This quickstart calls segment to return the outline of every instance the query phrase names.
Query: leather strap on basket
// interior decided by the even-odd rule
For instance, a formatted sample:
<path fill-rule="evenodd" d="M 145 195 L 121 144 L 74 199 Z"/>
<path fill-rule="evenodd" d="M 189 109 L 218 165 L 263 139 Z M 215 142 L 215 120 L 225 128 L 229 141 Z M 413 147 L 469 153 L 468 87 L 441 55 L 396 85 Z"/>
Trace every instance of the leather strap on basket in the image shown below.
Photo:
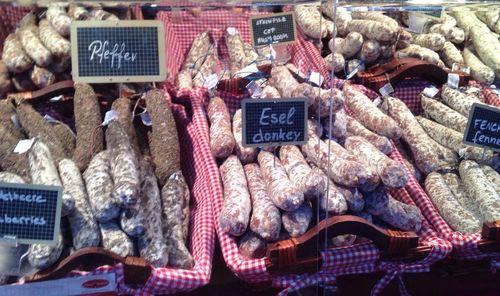
<path fill-rule="evenodd" d="M 123 263 L 124 267 L 124 272 L 125 282 L 129 287 L 141 286 L 145 284 L 151 273 L 152 268 L 145 259 L 134 257 L 123 257 L 99 247 L 89 247 L 77 251 L 49 268 L 38 272 L 25 280 L 28 282 L 32 282 L 59 279 L 67 276 L 72 270 L 87 271 L 91 271 L 99 266 L 108 265 L 114 265 L 118 263 Z"/>
<path fill-rule="evenodd" d="M 486 222 L 483 224 L 482 233 L 482 237 L 496 242 L 496 243 L 500 244 L 500 220 L 496 220 L 498 221 L 490 222 Z"/>
<path fill-rule="evenodd" d="M 322 221 L 301 236 L 280 242 L 268 244 L 266 255 L 266 267 L 271 274 L 283 274 L 313 272 L 321 265 L 322 260 L 321 256 L 318 252 L 317 238 L 329 240 L 334 237 L 339 235 L 352 234 L 370 239 L 387 257 L 394 255 L 404 255 L 414 251 L 418 244 L 418 236 L 412 232 L 390 231 L 379 228 L 366 220 L 359 217 L 347 215 L 342 215 L 329 218 Z M 321 235 L 328 229 L 327 236 Z"/>

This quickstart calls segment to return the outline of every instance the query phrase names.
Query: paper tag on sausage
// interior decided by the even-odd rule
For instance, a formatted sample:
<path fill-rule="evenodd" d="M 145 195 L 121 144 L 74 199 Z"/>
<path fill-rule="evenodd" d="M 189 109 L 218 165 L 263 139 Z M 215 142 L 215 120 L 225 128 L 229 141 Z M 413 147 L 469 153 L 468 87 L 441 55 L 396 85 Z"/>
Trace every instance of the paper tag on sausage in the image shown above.
<path fill-rule="evenodd" d="M 475 87 L 471 87 L 469 88 L 464 92 L 468 94 L 477 93 L 481 92 L 481 90 L 479 88 Z"/>
<path fill-rule="evenodd" d="M 319 72 L 311 71 L 309 78 L 309 81 L 317 85 L 317 86 L 321 86 L 323 84 L 324 80 L 324 78 Z"/>
<path fill-rule="evenodd" d="M 152 122 L 148 112 L 146 111 L 143 112 L 139 114 L 142 122 L 145 126 L 152 126 Z"/>
<path fill-rule="evenodd" d="M 252 74 L 257 73 L 259 72 L 259 68 L 258 70 L 256 63 L 252 63 L 236 73 L 235 76 L 244 78 Z"/>
<path fill-rule="evenodd" d="M 457 63 L 453 63 L 452 67 L 452 71 L 455 72 L 462 72 L 468 74 L 470 74 L 470 67 L 467 66 L 463 64 Z"/>
<path fill-rule="evenodd" d="M 248 90 L 251 95 L 252 98 L 260 98 L 260 97 L 262 93 L 262 89 L 257 83 L 254 79 L 253 81 L 252 81 L 246 85 L 247 90 Z"/>
<path fill-rule="evenodd" d="M 377 107 L 382 103 L 382 101 L 381 97 L 378 97 L 373 100 L 373 104 Z"/>
<path fill-rule="evenodd" d="M 379 93 L 383 96 L 387 96 L 395 91 L 390 83 L 388 83 L 383 86 L 383 87 L 379 89 Z"/>
<path fill-rule="evenodd" d="M 18 119 L 17 115 L 12 115 L 11 118 L 11 120 L 17 129 L 21 129 L 21 126 Z"/>
<path fill-rule="evenodd" d="M 458 88 L 460 79 L 459 75 L 455 73 L 450 73 L 448 74 L 447 85 L 454 89 Z"/>
<path fill-rule="evenodd" d="M 433 98 L 439 91 L 439 89 L 434 86 L 429 86 L 431 87 L 427 87 L 423 90 L 422 94 L 426 96 L 426 97 Z"/>
<path fill-rule="evenodd" d="M 228 29 L 227 27 L 227 33 L 232 36 L 236 35 L 238 33 L 237 29 L 233 27 L 229 27 Z"/>
<path fill-rule="evenodd" d="M 46 122 L 51 123 L 58 123 L 59 121 L 47 114 L 43 117 Z"/>
<path fill-rule="evenodd" d="M 268 45 L 270 46 L 270 57 L 268 57 L 272 60 L 275 60 L 277 55 L 276 51 L 273 47 L 272 44 Z"/>
<path fill-rule="evenodd" d="M 102 121 L 102 126 L 106 126 L 112 121 L 117 118 L 118 115 L 116 111 L 115 110 L 111 110 L 107 112 L 106 113 L 104 119 L 103 123 Z"/>
<path fill-rule="evenodd" d="M 50 99 L 48 100 L 51 102 L 57 102 L 62 100 L 63 99 L 63 95 L 59 95 L 54 97 L 53 97 Z"/>
<path fill-rule="evenodd" d="M 208 88 L 210 90 L 216 87 L 219 81 L 217 74 L 210 74 L 204 81 L 203 86 Z"/>
<path fill-rule="evenodd" d="M 416 33 L 422 33 L 426 24 L 429 20 L 429 19 L 414 12 L 409 12 L 408 29 L 408 31 Z"/>
<path fill-rule="evenodd" d="M 28 151 L 32 146 L 33 145 L 36 138 L 30 138 L 32 139 L 28 139 L 20 140 L 16 146 L 14 150 L 14 153 L 22 154 Z"/>

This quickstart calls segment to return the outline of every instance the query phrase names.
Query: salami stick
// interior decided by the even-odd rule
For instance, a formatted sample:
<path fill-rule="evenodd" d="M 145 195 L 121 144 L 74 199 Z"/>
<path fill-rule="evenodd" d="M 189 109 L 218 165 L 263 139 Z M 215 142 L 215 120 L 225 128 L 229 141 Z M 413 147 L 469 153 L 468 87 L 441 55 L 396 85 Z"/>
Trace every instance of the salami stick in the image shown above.
<path fill-rule="evenodd" d="M 100 223 L 100 229 L 102 237 L 102 244 L 104 248 L 119 255 L 123 257 L 131 256 L 135 256 L 135 250 L 134 245 L 130 238 L 124 233 L 116 223 L 111 221 L 112 222 Z"/>
<path fill-rule="evenodd" d="M 23 49 L 21 42 L 18 35 L 14 33 L 10 33 L 6 38 L 3 45 L 2 60 L 7 67 L 9 71 L 16 73 L 21 73 L 26 71 L 30 69 L 33 63 L 33 60 L 26 53 Z"/>
<path fill-rule="evenodd" d="M 271 73 L 271 78 L 269 79 L 269 83 L 276 88 L 284 98 L 291 97 L 292 92 L 299 84 L 292 75 L 286 66 L 277 66 L 272 68 Z"/>
<path fill-rule="evenodd" d="M 246 163 L 255 162 L 257 157 L 258 151 L 255 147 L 243 147 L 242 142 L 243 142 L 242 135 L 242 118 L 241 109 L 238 109 L 234 115 L 233 119 L 233 123 L 232 127 L 234 139 L 236 141 L 235 145 L 236 149 L 236 153 L 238 157 L 242 163 Z"/>
<path fill-rule="evenodd" d="M 285 211 L 294 211 L 301 205 L 304 199 L 304 194 L 291 182 L 286 173 L 286 171 L 280 160 L 271 153 L 265 151 L 261 151 L 258 156 L 258 161 L 266 184 L 272 200 L 276 206 Z"/>
<path fill-rule="evenodd" d="M 372 132 L 364 126 L 358 121 L 352 117 L 346 114 L 346 122 L 347 136 L 358 136 L 362 137 L 368 141 L 383 153 L 387 155 L 391 153 L 393 148 L 389 139 L 385 137 Z"/>
<path fill-rule="evenodd" d="M 101 240 L 101 237 L 98 224 L 92 213 L 90 204 L 89 204 L 87 191 L 79 169 L 73 161 L 69 159 L 64 159 L 59 162 L 58 166 L 64 190 L 75 202 L 75 209 L 68 217 L 71 229 L 73 240 L 73 246 L 76 250 L 87 247 L 98 246 Z"/>
<path fill-rule="evenodd" d="M 463 182 L 467 192 L 475 201 L 478 206 L 482 222 L 488 222 L 500 220 L 500 196 L 491 185 L 481 168 L 475 161 L 465 160 L 461 162 L 459 168 L 460 176 Z"/>
<path fill-rule="evenodd" d="M 463 115 L 463 116 L 467 117 L 471 109 L 472 104 L 476 102 L 481 102 L 475 96 L 467 95 L 462 93 L 458 90 L 456 90 L 444 84 L 442 91 L 441 96 L 444 102 L 453 109 Z"/>
<path fill-rule="evenodd" d="M 247 182 L 243 168 L 240 162 L 236 156 L 230 155 L 220 167 L 220 172 L 224 188 L 224 200 L 222 210 L 219 218 L 222 230 L 234 236 L 240 236 L 245 232 L 250 218 L 251 206 L 251 199 L 248 190 Z"/>
<path fill-rule="evenodd" d="M 196 73 L 201 67 L 205 61 L 206 55 L 209 50 L 211 45 L 210 34 L 208 30 L 207 30 L 198 34 L 195 38 L 192 44 L 189 52 L 186 58 L 183 66 L 183 70 L 188 70 L 192 73 Z"/>
<path fill-rule="evenodd" d="M 253 232 L 249 231 L 242 236 L 239 242 L 239 249 L 240 253 L 244 258 L 249 259 L 256 259 L 264 257 L 266 253 L 266 249 L 267 245 L 265 240 L 263 240 L 260 236 Z"/>
<path fill-rule="evenodd" d="M 498 193 L 500 194 L 500 174 L 497 172 L 491 167 L 486 165 L 482 165 L 481 167 L 485 175 L 488 179 L 497 192 Z"/>
<path fill-rule="evenodd" d="M 28 259 L 30 264 L 34 267 L 38 269 L 44 269 L 49 267 L 55 263 L 60 257 L 62 253 L 64 245 L 63 244 L 63 238 L 60 233 L 57 240 L 56 245 L 37 244 L 33 244 L 29 246 L 28 253 Z"/>
<path fill-rule="evenodd" d="M 421 104 L 426 114 L 427 114 L 434 120 L 443 125 L 447 127 L 455 130 L 462 133 L 465 131 L 467 123 L 467 118 L 464 116 L 436 100 L 427 97 L 423 95 L 421 97 Z"/>
<path fill-rule="evenodd" d="M 455 231 L 458 231 L 466 235 L 478 232 L 481 228 L 480 222 L 467 210 L 458 202 L 442 176 L 438 173 L 433 172 L 428 175 L 425 181 L 425 188 L 432 202 L 440 214 Z"/>
<path fill-rule="evenodd" d="M 213 97 L 210 101 L 207 112 L 210 122 L 210 145 L 213 156 L 219 158 L 227 158 L 232 152 L 236 143 L 235 144 L 235 139 L 231 130 L 231 119 L 227 108 L 223 100 L 219 97 Z"/>
<path fill-rule="evenodd" d="M 327 181 L 329 186 L 325 186 L 325 190 L 320 192 L 318 197 L 319 204 L 322 210 L 331 214 L 335 215 L 340 214 L 344 214 L 348 209 L 348 205 L 347 198 L 351 199 L 356 204 L 355 198 L 353 198 L 353 194 L 348 189 L 347 191 L 341 188 L 328 178 L 328 176 L 318 167 L 312 164 L 312 173 L 319 175 L 316 177 Z M 363 197 L 359 193 L 359 198 L 363 203 Z M 363 208 L 364 204 L 360 206 L 360 210 Z M 358 206 L 354 206 L 355 208 L 359 208 Z M 346 193 L 347 197 L 343 194 Z"/>
<path fill-rule="evenodd" d="M 406 186 L 408 181 L 408 177 L 402 165 L 388 157 L 363 138 L 354 136 L 352 137 L 348 137 L 345 142 L 345 147 L 353 153 L 362 157 L 372 167 L 373 167 L 380 177 L 383 184 L 390 188 L 400 188 Z"/>
<path fill-rule="evenodd" d="M 250 192 L 252 200 L 252 213 L 250 221 L 250 229 L 266 241 L 274 241 L 278 239 L 281 228 L 281 215 L 279 209 L 275 206 L 270 197 L 260 169 L 257 164 L 248 164 L 243 167 L 248 181 L 248 188 Z"/>
<path fill-rule="evenodd" d="M 287 230 L 291 237 L 296 237 L 300 236 L 306 232 L 311 222 L 313 213 L 312 212 L 312 208 L 310 202 L 306 200 L 300 207 L 293 211 L 283 213 L 282 220 L 284 229 Z"/>
<path fill-rule="evenodd" d="M 120 213 L 119 200 L 117 200 L 113 194 L 113 183 L 111 173 L 109 152 L 105 150 L 97 154 L 91 161 L 88 167 L 83 174 L 83 177 L 85 181 L 89 197 L 89 201 L 93 213 L 97 221 L 101 222 L 107 222 L 117 217 Z"/>
<path fill-rule="evenodd" d="M 478 206 L 473 198 L 471 198 L 467 192 L 463 183 L 458 175 L 453 173 L 447 173 L 443 175 L 444 181 L 454 195 L 455 199 L 459 202 L 462 207 L 468 211 L 473 214 L 476 219 L 480 219 L 481 215 Z"/>

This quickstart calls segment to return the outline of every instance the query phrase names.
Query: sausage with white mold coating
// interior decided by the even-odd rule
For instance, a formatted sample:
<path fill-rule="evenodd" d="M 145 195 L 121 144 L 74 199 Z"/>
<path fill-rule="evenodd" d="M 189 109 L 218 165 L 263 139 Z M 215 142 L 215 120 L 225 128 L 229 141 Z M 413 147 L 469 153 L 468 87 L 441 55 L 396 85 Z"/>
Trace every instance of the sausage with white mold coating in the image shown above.
<path fill-rule="evenodd" d="M 375 40 L 365 40 L 363 44 L 359 53 L 358 58 L 367 64 L 371 64 L 375 62 L 376 62 L 380 55 L 380 47 L 381 47 L 379 42 Z"/>
<path fill-rule="evenodd" d="M 157 209 L 161 209 L 161 195 L 153 169 L 149 161 L 144 159 L 139 162 L 141 185 L 141 197 L 140 201 L 145 213 L 146 221 L 146 225 L 145 234 L 137 239 L 137 244 L 140 256 L 156 267 L 165 267 L 168 262 L 168 251 L 164 239 L 162 228 L 162 213 Z"/>
<path fill-rule="evenodd" d="M 342 91 L 338 89 L 334 88 L 329 89 L 325 89 L 314 87 L 314 92 L 319 95 L 316 99 L 314 104 L 312 107 L 316 116 L 317 114 L 320 118 L 327 117 L 332 112 L 336 112 L 340 110 L 344 107 L 345 101 L 345 97 Z"/>
<path fill-rule="evenodd" d="M 186 245 L 186 240 L 185 225 L 183 222 L 185 218 L 184 207 L 189 207 L 189 202 L 186 203 L 190 194 L 188 186 L 180 170 L 171 175 L 162 189 L 161 194 L 162 203 L 163 233 L 167 248 L 169 265 L 176 268 L 191 269 L 194 265 L 194 260 Z"/>
<path fill-rule="evenodd" d="M 113 183 L 111 173 L 109 151 L 105 150 L 94 156 L 83 174 L 83 177 L 85 181 L 89 197 L 89 201 L 94 217 L 95 215 L 96 220 L 102 223 L 107 222 L 119 216 L 120 212 L 120 201 L 116 199 L 113 194 Z"/>
<path fill-rule="evenodd" d="M 140 184 L 137 158 L 131 145 L 127 133 L 121 124 L 114 119 L 107 127 L 106 132 L 106 143 L 108 148 L 110 160 L 110 167 L 114 185 L 113 192 L 115 199 L 119 200 L 124 208 L 137 204 L 140 196 Z M 122 223 L 124 218 L 136 217 L 141 211 L 139 208 L 131 208 L 130 211 L 122 216 Z"/>
<path fill-rule="evenodd" d="M 20 39 L 18 33 L 10 33 L 5 39 L 3 45 L 2 59 L 10 72 L 17 73 L 21 73 L 26 71 L 30 69 L 33 63 L 33 61 L 30 57 L 24 50 Z"/>
<path fill-rule="evenodd" d="M 25 182 L 23 178 L 16 174 L 8 172 L 0 172 L 0 182 L 24 184 Z"/>
<path fill-rule="evenodd" d="M 361 49 L 364 39 L 360 33 L 356 32 L 351 32 L 343 39 L 337 38 L 341 40 L 335 40 L 335 51 L 343 55 L 347 59 L 354 57 Z M 333 53 L 333 39 L 329 41 L 329 48 Z"/>
<path fill-rule="evenodd" d="M 249 259 L 256 259 L 264 257 L 266 254 L 266 249 L 267 245 L 265 240 L 263 239 L 257 234 L 251 231 L 248 231 L 243 235 L 238 244 L 238 248 L 240 253 L 244 258 Z"/>
<path fill-rule="evenodd" d="M 288 231 L 291 237 L 298 237 L 304 234 L 307 230 L 312 219 L 313 214 L 312 211 L 312 207 L 309 201 L 305 201 L 300 207 L 293 211 L 284 212 L 282 216 L 283 228 Z"/>
<path fill-rule="evenodd" d="M 61 36 L 66 37 L 70 35 L 71 18 L 68 16 L 64 7 L 61 3 L 50 3 L 47 9 L 46 14 L 47 19 L 54 28 Z"/>
<path fill-rule="evenodd" d="M 304 202 L 304 195 L 290 180 L 283 165 L 279 159 L 271 153 L 265 151 L 261 151 L 258 156 L 258 160 L 261 170 L 272 200 L 276 206 L 285 211 L 294 211 Z"/>
<path fill-rule="evenodd" d="M 464 64 L 464 60 L 461 52 L 456 48 L 454 44 L 448 41 L 446 42 L 445 42 L 443 47 L 440 53 L 440 55 L 442 59 L 448 67 L 452 68 L 454 63 L 455 64 Z"/>
<path fill-rule="evenodd" d="M 62 58 L 66 58 L 70 57 L 71 51 L 71 45 L 69 41 L 61 36 L 57 31 L 46 18 L 39 21 L 39 33 L 40 39 L 43 45 L 56 57 Z"/>
<path fill-rule="evenodd" d="M 329 136 L 331 136 L 335 138 L 341 139 L 345 138 L 345 137 L 347 133 L 347 115 L 344 110 L 340 110 L 333 114 L 332 122 L 330 122 L 329 117 L 325 117 L 322 122 L 323 124 L 324 129 L 328 135 Z"/>
<path fill-rule="evenodd" d="M 242 124 L 242 110 L 238 109 L 233 117 L 232 130 L 235 142 L 236 154 L 240 160 L 243 164 L 255 162 L 258 154 L 257 148 L 253 147 L 244 147 L 242 143 L 243 143 Z M 217 131 L 220 133 L 220 129 Z M 215 126 L 214 129 L 215 131 Z"/>
<path fill-rule="evenodd" d="M 470 47 L 466 47 L 463 51 L 463 57 L 466 65 L 470 68 L 471 76 L 477 81 L 481 83 L 488 84 L 492 84 L 495 79 L 495 74 L 493 70 L 489 67 L 484 64 L 477 56 L 475 52 Z"/>
<path fill-rule="evenodd" d="M 135 255 L 135 248 L 134 244 L 130 238 L 125 234 L 115 222 L 110 221 L 105 223 L 100 223 L 100 228 L 102 239 L 102 244 L 103 248 L 119 255 L 122 257 L 133 256 Z"/>
<path fill-rule="evenodd" d="M 382 23 L 378 21 L 370 20 L 363 20 L 355 19 L 350 21 L 349 21 L 347 25 L 350 32 L 358 32 L 365 36 L 369 39 L 380 41 L 391 41 L 396 39 L 397 31 L 390 25 L 386 23 Z"/>
<path fill-rule="evenodd" d="M 281 228 L 281 214 L 279 210 L 272 201 L 269 194 L 260 169 L 257 164 L 248 164 L 244 166 L 245 174 L 248 181 L 248 188 L 250 192 L 252 200 L 252 214 L 249 225 L 251 230 L 267 241 L 274 241 L 278 239 Z"/>
<path fill-rule="evenodd" d="M 481 167 L 485 175 L 491 183 L 492 185 L 499 194 L 500 194 L 500 174 L 491 167 L 486 165 L 482 165 Z"/>
<path fill-rule="evenodd" d="M 445 64 L 441 60 L 438 53 L 430 49 L 420 46 L 416 44 L 412 44 L 407 47 L 396 52 L 395 55 L 396 58 L 417 58 L 424 61 L 434 64 L 440 67 L 444 68 Z"/>
<path fill-rule="evenodd" d="M 41 67 L 48 67 L 51 63 L 53 59 L 52 55 L 48 49 L 43 45 L 39 37 L 39 30 L 37 26 L 33 25 L 30 25 L 23 28 L 18 32 L 21 43 L 24 50 L 37 65 Z"/>
<path fill-rule="evenodd" d="M 33 244 L 29 246 L 28 253 L 28 259 L 30 264 L 34 267 L 38 269 L 44 269 L 49 267 L 59 260 L 63 250 L 64 245 L 63 242 L 63 238 L 61 234 L 59 234 L 55 245 L 39 244 Z"/>
<path fill-rule="evenodd" d="M 473 103 L 480 103 L 479 99 L 473 95 L 468 95 L 463 93 L 458 90 L 452 88 L 447 85 L 443 85 L 442 91 L 441 93 L 441 97 L 445 103 L 453 109 L 461 114 L 466 117 L 468 117 L 470 111 Z"/>
<path fill-rule="evenodd" d="M 482 222 L 490 222 L 500 220 L 500 197 L 498 193 L 485 175 L 479 164 L 470 160 L 465 160 L 460 163 L 459 170 L 460 175 L 467 192 L 475 201 L 478 206 Z"/>
<path fill-rule="evenodd" d="M 434 33 L 430 33 L 428 34 L 420 34 L 416 35 L 413 39 L 413 43 L 418 45 L 422 47 L 428 48 L 434 51 L 438 51 L 442 50 L 445 45 L 446 39 L 440 34 Z"/>
<path fill-rule="evenodd" d="M 339 53 L 332 53 L 334 54 L 330 54 L 324 58 L 325 63 L 329 71 L 333 71 L 335 74 L 344 70 L 345 63 L 345 59 L 343 55 Z"/>
<path fill-rule="evenodd" d="M 469 196 L 465 189 L 465 187 L 463 183 L 458 175 L 454 173 L 447 173 L 442 176 L 444 180 L 456 199 L 460 204 L 464 208 L 469 211 L 472 215 L 478 219 L 480 219 L 481 215 L 477 204 L 475 204 L 475 200 Z"/>
<path fill-rule="evenodd" d="M 327 37 L 328 33 L 328 29 L 325 25 L 321 26 L 322 22 L 319 20 L 323 17 L 318 7 L 314 5 L 296 5 L 294 8 L 295 15 L 298 25 L 304 34 L 312 38 L 318 38 L 318 39 Z"/>
<path fill-rule="evenodd" d="M 210 30 L 206 30 L 198 34 L 195 38 L 191 46 L 189 53 L 188 53 L 183 65 L 183 70 L 188 70 L 192 73 L 196 73 L 202 66 L 207 56 L 207 51 L 208 53 L 211 46 Z"/>
<path fill-rule="evenodd" d="M 269 80 L 270 85 L 274 86 L 280 93 L 282 97 L 287 98 L 291 97 L 291 95 L 294 90 L 299 84 L 292 75 L 286 66 L 276 66 L 271 69 L 271 77 Z"/>
<path fill-rule="evenodd" d="M 405 187 L 408 181 L 408 177 L 402 165 L 388 157 L 377 149 L 377 148 L 361 137 L 354 136 L 347 138 L 344 145 L 350 152 L 360 156 L 363 159 L 377 172 L 383 184 L 390 188 L 400 188 Z"/>
<path fill-rule="evenodd" d="M 35 65 L 31 71 L 30 72 L 30 76 L 33 83 L 37 88 L 44 88 L 51 85 L 55 82 L 56 78 L 55 74 L 51 72 L 51 71 L 45 68 Z"/>
<path fill-rule="evenodd" d="M 425 189 L 434 205 L 440 214 L 444 219 L 453 229 L 466 235 L 478 232 L 481 228 L 480 221 L 470 212 L 466 209 L 458 202 L 441 174 L 434 172 L 428 175 L 425 181 Z"/>
<path fill-rule="evenodd" d="M 231 121 L 229 112 L 225 103 L 220 97 L 215 97 L 210 100 L 207 111 L 210 122 L 210 145 L 213 156 L 217 158 L 226 158 L 231 154 L 236 144 L 235 137 L 231 128 Z M 245 160 L 247 158 L 246 153 L 244 157 Z"/>
<path fill-rule="evenodd" d="M 467 125 L 467 117 L 464 116 L 440 102 L 436 100 L 426 97 L 428 96 L 421 95 L 421 105 L 425 113 L 437 122 L 447 127 L 455 130 L 462 133 L 466 131 L 465 130 Z"/>
<path fill-rule="evenodd" d="M 5 64 L 1 59 L 0 61 L 0 97 L 4 96 L 6 94 L 11 90 L 12 86 L 12 85 L 9 72 Z"/>
<path fill-rule="evenodd" d="M 362 137 L 368 141 L 383 153 L 387 155 L 391 153 L 393 149 L 392 145 L 390 141 L 387 137 L 381 136 L 371 131 L 364 126 L 356 119 L 346 114 L 346 122 L 347 136 L 358 136 Z"/>
<path fill-rule="evenodd" d="M 59 162 L 58 167 L 64 190 L 75 202 L 75 208 L 73 212 L 67 216 L 70 224 L 73 241 L 73 247 L 77 250 L 87 247 L 98 246 L 101 240 L 101 236 L 98 224 L 93 215 L 91 209 L 86 188 L 79 169 L 73 161 L 69 159 L 64 159 Z"/>
<path fill-rule="evenodd" d="M 32 180 L 32 184 L 38 184 L 45 185 L 62 187 L 62 184 L 56 164 L 55 164 L 49 149 L 44 143 L 37 139 L 29 151 L 29 162 Z M 75 207 L 75 202 L 71 195 L 64 190 L 62 196 L 62 201 L 61 216 L 65 216 L 71 213 Z"/>
<path fill-rule="evenodd" d="M 348 84 L 345 84 L 343 90 L 344 95 L 346 99 L 346 106 L 355 114 L 356 119 L 360 121 L 363 125 L 372 131 L 380 135 L 388 137 L 390 139 L 398 139 L 402 136 L 402 131 L 397 122 L 377 108 L 369 98 L 354 87 Z"/>

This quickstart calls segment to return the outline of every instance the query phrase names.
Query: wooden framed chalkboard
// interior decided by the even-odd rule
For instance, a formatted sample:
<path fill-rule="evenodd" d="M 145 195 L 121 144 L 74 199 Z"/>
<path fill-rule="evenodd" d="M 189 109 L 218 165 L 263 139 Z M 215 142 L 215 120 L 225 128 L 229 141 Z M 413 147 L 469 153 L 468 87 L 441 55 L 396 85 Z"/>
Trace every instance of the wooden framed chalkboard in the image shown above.
<path fill-rule="evenodd" d="M 469 114 L 467 126 L 463 141 L 465 144 L 482 147 L 496 151 L 500 151 L 500 108 L 496 108 L 488 105 L 478 103 L 474 103 Z"/>
<path fill-rule="evenodd" d="M 164 81 L 166 77 L 165 54 L 165 40 L 163 24 L 159 21 L 149 21 L 106 21 L 98 22 L 76 21 L 71 24 L 72 50 L 72 73 L 74 82 L 95 83 L 140 82 Z"/>
<path fill-rule="evenodd" d="M 243 139 L 242 143 L 244 147 L 257 147 L 306 144 L 307 140 L 307 121 L 308 111 L 306 98 L 297 98 L 283 99 L 246 99 L 242 101 L 242 133 Z"/>
<path fill-rule="evenodd" d="M 286 12 L 284 13 L 278 13 L 262 16 L 256 16 L 249 18 L 249 25 L 251 32 L 252 43 L 254 47 L 258 47 L 276 43 L 283 44 L 287 44 L 294 43 L 296 39 L 296 28 L 294 12 Z"/>
<path fill-rule="evenodd" d="M 25 184 L 4 183 L 0 181 L 0 240 L 10 241 L 14 241 L 21 244 L 31 244 L 35 243 L 56 244 L 59 233 L 61 213 L 61 201 L 62 187 Z"/>

